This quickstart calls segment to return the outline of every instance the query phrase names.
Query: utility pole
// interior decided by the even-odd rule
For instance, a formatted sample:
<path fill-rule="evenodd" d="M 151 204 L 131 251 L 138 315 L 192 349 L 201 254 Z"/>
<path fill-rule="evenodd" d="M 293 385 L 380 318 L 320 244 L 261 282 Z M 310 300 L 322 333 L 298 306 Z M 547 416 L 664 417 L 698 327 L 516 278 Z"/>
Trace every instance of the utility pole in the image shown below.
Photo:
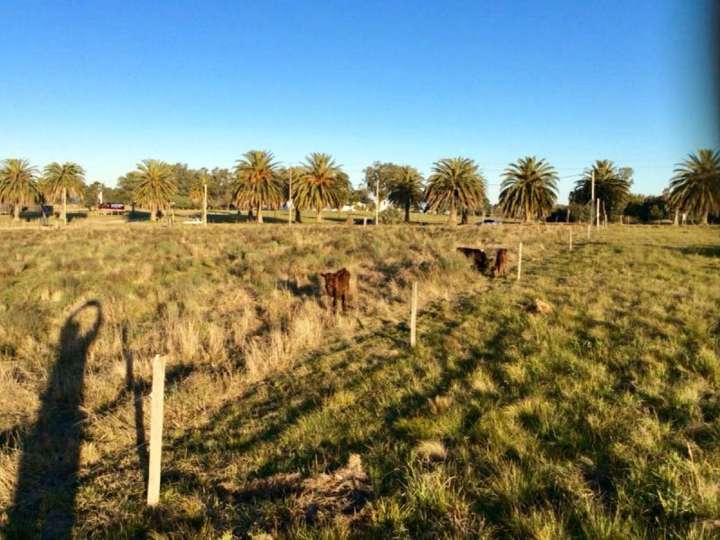
<path fill-rule="evenodd" d="M 595 172 L 593 167 L 591 174 L 591 223 L 595 218 Z"/>
<path fill-rule="evenodd" d="M 288 224 L 291 225 L 293 221 L 293 213 L 294 207 L 292 199 L 292 169 L 288 169 L 289 175 L 289 189 L 288 212 Z"/>
<path fill-rule="evenodd" d="M 206 226 L 208 222 L 207 215 L 207 196 L 208 190 L 207 185 L 207 181 L 205 181 L 203 185 L 203 224 Z"/>

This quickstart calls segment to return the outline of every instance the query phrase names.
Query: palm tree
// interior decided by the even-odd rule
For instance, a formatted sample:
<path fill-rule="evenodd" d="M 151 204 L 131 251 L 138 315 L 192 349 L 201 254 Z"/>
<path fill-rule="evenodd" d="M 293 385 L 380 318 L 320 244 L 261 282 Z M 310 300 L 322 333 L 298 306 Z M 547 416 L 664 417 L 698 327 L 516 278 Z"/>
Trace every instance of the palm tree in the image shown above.
<path fill-rule="evenodd" d="M 699 216 L 702 224 L 707 224 L 709 213 L 720 211 L 720 152 L 707 149 L 700 149 L 697 154 L 690 154 L 686 160 L 676 166 L 675 173 L 670 183 L 669 201 L 671 206 L 685 212 Z"/>
<path fill-rule="evenodd" d="M 513 217 L 522 218 L 528 223 L 533 217 L 542 217 L 551 211 L 557 197 L 557 174 L 554 168 L 544 159 L 538 159 L 534 156 L 519 159 L 516 163 L 511 163 L 504 172 L 499 199 L 500 207 L 505 215 Z"/>
<path fill-rule="evenodd" d="M 406 223 L 410 223 L 410 210 L 412 205 L 416 205 L 422 201 L 423 193 L 423 177 L 415 168 L 408 166 L 403 166 L 398 168 L 396 174 L 391 180 L 389 186 L 388 198 L 392 204 L 404 207 L 405 217 L 404 219 Z"/>
<path fill-rule="evenodd" d="M 432 173 L 428 179 L 428 183 L 425 193 L 425 197 L 429 210 L 435 210 L 446 207 L 449 209 L 448 224 L 453 225 L 457 224 L 457 207 L 474 208 L 480 207 L 485 199 L 485 181 L 478 169 L 477 164 L 470 158 L 455 157 L 442 159 L 434 163 Z"/>
<path fill-rule="evenodd" d="M 68 162 L 61 164 L 57 162 L 53 162 L 45 167 L 42 182 L 42 190 L 50 200 L 54 202 L 61 198 L 63 206 L 61 217 L 64 223 L 67 224 L 67 200 L 68 196 L 74 196 L 78 197 L 83 194 L 85 187 L 85 170 L 79 165 L 72 162 Z"/>
<path fill-rule="evenodd" d="M 235 173 L 237 184 L 234 195 L 237 206 L 257 210 L 256 219 L 257 223 L 263 223 L 262 206 L 276 206 L 282 203 L 282 183 L 279 168 L 271 152 L 265 151 L 251 150 L 236 162 Z"/>
<path fill-rule="evenodd" d="M 13 205 L 13 217 L 14 221 L 20 221 L 20 213 L 23 206 L 33 201 L 37 200 L 40 196 L 36 180 L 36 168 L 30 165 L 29 161 L 22 159 L 6 159 L 2 164 L 0 171 L 0 202 Z"/>
<path fill-rule="evenodd" d="M 621 209 L 630 195 L 633 170 L 627 167 L 618 168 L 611 160 L 597 160 L 591 167 L 585 170 L 581 179 L 576 182 L 576 186 L 570 195 L 570 203 L 587 204 L 591 202 L 592 194 L 592 177 L 594 172 L 595 186 L 595 197 L 601 201 L 604 206 L 606 214 L 611 215 L 616 210 Z"/>
<path fill-rule="evenodd" d="M 299 209 L 312 208 L 316 209 L 316 222 L 320 223 L 322 219 L 322 209 L 329 206 L 337 208 L 349 197 L 350 187 L 348 176 L 330 155 L 322 153 L 312 153 L 306 160 L 301 170 L 301 174 L 294 186 L 294 202 Z"/>
<path fill-rule="evenodd" d="M 137 170 L 132 173 L 137 183 L 133 193 L 133 199 L 141 204 L 149 206 L 151 213 L 150 217 L 152 222 L 157 221 L 158 210 L 168 208 L 172 198 L 175 194 L 177 190 L 172 167 L 168 164 L 162 161 L 150 159 L 143 161 L 137 165 Z"/>

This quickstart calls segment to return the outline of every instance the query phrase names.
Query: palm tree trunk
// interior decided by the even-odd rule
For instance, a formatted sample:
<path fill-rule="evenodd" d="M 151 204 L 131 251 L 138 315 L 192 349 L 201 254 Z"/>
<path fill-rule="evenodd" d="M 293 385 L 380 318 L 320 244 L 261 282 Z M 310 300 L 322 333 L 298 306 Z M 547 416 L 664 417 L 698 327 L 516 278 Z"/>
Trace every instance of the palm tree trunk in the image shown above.
<path fill-rule="evenodd" d="M 457 225 L 457 215 L 454 198 L 451 198 L 449 212 L 448 221 L 448 225 Z"/>
<path fill-rule="evenodd" d="M 677 209 L 675 210 L 674 219 L 674 224 L 675 226 L 679 225 L 679 210 Z"/>
<path fill-rule="evenodd" d="M 469 222 L 469 211 L 465 208 L 464 208 L 461 213 L 461 225 L 467 225 Z"/>
<path fill-rule="evenodd" d="M 157 205 L 152 204 L 150 210 L 150 218 L 151 222 L 156 222 L 157 220 Z"/>
<path fill-rule="evenodd" d="M 701 219 L 700 224 L 705 225 L 709 224 L 708 223 L 708 212 L 706 211 L 701 215 Z"/>
<path fill-rule="evenodd" d="M 300 209 L 296 207 L 295 210 L 295 222 L 298 223 L 302 223 L 302 218 Z"/>
<path fill-rule="evenodd" d="M 63 188 L 62 197 L 63 208 L 62 219 L 64 224 L 66 225 L 67 223 L 67 188 L 65 187 Z"/>
<path fill-rule="evenodd" d="M 405 220 L 404 218 L 405 223 L 410 223 L 410 202 L 408 199 L 405 203 Z"/>
<path fill-rule="evenodd" d="M 323 219 L 322 216 L 322 209 L 323 208 L 319 207 L 317 209 L 316 219 L 316 223 L 321 223 Z"/>
<path fill-rule="evenodd" d="M 21 203 L 17 202 L 19 203 L 14 204 L 13 209 L 13 221 L 20 221 Z"/>
<path fill-rule="evenodd" d="M 262 210 L 262 206 L 259 204 L 257 208 L 257 220 L 256 218 L 257 223 L 262 224 L 263 222 Z"/>

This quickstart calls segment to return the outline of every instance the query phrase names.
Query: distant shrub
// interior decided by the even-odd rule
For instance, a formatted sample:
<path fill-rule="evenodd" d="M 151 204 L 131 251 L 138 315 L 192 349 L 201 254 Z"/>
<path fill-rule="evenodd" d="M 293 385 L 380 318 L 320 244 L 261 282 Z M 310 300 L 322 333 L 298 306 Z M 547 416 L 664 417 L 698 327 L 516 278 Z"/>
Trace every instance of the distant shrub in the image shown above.
<path fill-rule="evenodd" d="M 393 208 L 387 208 L 379 213 L 379 219 L 380 223 L 385 224 L 397 224 L 402 223 L 403 219 L 402 213 L 399 209 Z"/>

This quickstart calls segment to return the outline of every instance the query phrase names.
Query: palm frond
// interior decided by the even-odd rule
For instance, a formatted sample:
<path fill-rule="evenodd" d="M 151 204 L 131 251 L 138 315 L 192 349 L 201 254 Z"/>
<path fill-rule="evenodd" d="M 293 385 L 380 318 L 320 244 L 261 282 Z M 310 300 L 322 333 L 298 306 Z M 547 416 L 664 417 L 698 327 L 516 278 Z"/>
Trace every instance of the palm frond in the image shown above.
<path fill-rule="evenodd" d="M 522 158 L 508 166 L 503 175 L 499 200 L 499 204 L 502 211 L 506 216 L 524 219 L 528 221 L 534 218 L 540 218 L 548 214 L 552 209 L 557 197 L 557 181 L 558 177 L 555 169 L 545 160 L 533 156 Z"/>

